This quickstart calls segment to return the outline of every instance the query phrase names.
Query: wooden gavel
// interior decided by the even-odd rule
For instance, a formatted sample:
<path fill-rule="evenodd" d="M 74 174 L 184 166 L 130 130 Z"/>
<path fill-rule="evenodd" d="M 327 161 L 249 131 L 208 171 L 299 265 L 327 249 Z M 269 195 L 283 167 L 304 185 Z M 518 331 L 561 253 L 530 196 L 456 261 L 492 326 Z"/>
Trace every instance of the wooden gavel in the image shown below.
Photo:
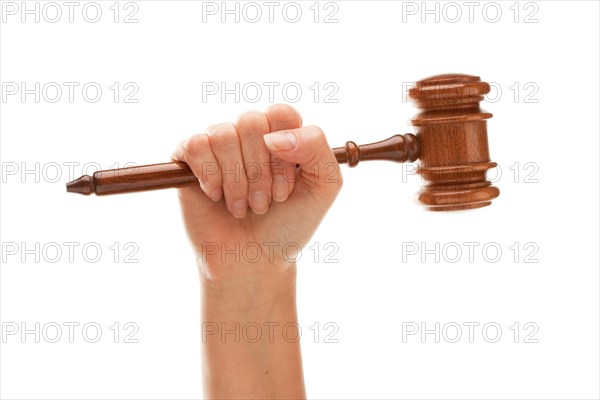
<path fill-rule="evenodd" d="M 411 121 L 416 130 L 415 134 L 396 135 L 382 141 L 359 146 L 350 141 L 343 147 L 333 149 L 337 161 L 355 167 L 360 161 L 375 160 L 384 160 L 400 162 L 411 162 L 419 160 L 417 172 L 423 176 L 425 183 L 417 198 L 430 211 L 451 211 L 477 208 L 489 205 L 499 194 L 499 190 L 486 179 L 486 171 L 498 165 L 490 161 L 487 136 L 487 119 L 493 115 L 480 110 L 479 103 L 490 90 L 489 84 L 481 81 L 479 77 L 459 74 L 446 74 L 418 81 L 409 91 L 409 95 L 421 112 Z M 187 164 L 180 162 L 165 163 L 94 172 L 93 176 L 85 175 L 67 184 L 67 192 L 104 195 L 184 186 L 199 183 Z"/>

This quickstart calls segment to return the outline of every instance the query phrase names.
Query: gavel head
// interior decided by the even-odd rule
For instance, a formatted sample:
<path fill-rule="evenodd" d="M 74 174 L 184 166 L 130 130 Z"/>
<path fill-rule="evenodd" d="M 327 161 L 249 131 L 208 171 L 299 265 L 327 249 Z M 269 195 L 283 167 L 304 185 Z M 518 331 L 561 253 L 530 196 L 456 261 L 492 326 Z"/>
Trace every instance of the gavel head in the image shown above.
<path fill-rule="evenodd" d="M 471 209 L 490 205 L 492 200 L 499 196 L 499 190 L 486 179 L 486 171 L 498 165 L 490 161 L 487 136 L 487 119 L 493 115 L 480 110 L 479 103 L 490 89 L 489 84 L 481 81 L 479 77 L 466 75 L 451 74 L 435 76 L 418 82 L 410 89 L 409 94 L 421 111 L 412 121 L 421 146 L 420 162 L 417 172 L 422 175 L 425 183 L 417 198 L 430 211 L 449 211 Z"/>

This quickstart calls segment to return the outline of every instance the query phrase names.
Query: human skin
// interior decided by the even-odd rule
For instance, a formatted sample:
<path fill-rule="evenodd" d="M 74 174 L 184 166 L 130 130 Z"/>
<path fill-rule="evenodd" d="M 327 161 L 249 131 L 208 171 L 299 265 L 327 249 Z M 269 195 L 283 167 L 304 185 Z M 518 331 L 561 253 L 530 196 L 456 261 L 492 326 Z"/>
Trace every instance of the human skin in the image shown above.
<path fill-rule="evenodd" d="M 204 393 L 207 398 L 284 398 L 289 399 L 306 398 L 298 336 L 294 329 L 281 330 L 285 326 L 297 327 L 296 280 L 297 267 L 293 253 L 297 245 L 304 248 L 341 189 L 342 179 L 338 164 L 321 129 L 314 126 L 302 127 L 302 119 L 296 110 L 286 105 L 274 105 L 265 113 L 252 111 L 244 114 L 235 122 L 213 125 L 203 134 L 193 136 L 182 143 L 173 155 L 173 159 L 186 162 L 199 180 L 199 185 L 179 189 L 179 197 L 187 233 L 196 257 L 200 275 L 202 306 L 202 364 Z"/>

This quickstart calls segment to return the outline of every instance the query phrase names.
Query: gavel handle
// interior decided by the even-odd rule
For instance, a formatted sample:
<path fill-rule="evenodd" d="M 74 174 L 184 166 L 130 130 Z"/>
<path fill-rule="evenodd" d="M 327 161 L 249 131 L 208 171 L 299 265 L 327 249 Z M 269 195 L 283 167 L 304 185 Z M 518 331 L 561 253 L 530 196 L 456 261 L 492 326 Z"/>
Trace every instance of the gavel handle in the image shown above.
<path fill-rule="evenodd" d="M 420 141 L 412 134 L 406 134 L 402 135 L 395 135 L 387 139 L 375 143 L 359 145 L 349 140 L 344 147 L 332 148 L 337 161 L 341 164 L 345 163 L 352 167 L 356 166 L 360 161 L 375 160 L 383 160 L 399 162 L 411 162 L 415 161 L 419 158 L 421 151 Z"/>
<path fill-rule="evenodd" d="M 67 184 L 67 191 L 84 194 L 106 195 L 186 186 L 192 184 L 197 184 L 197 179 L 187 164 L 183 162 L 172 162 L 160 164 L 146 165 L 117 169 L 98 171 L 91 176 L 85 175 Z M 345 163 L 352 167 L 356 166 L 359 161 L 374 160 L 386 160 L 399 162 L 414 161 L 420 156 L 421 148 L 419 140 L 411 134 L 393 136 L 388 139 L 378 142 L 359 146 L 349 140 L 344 147 L 332 149 L 339 164 Z"/>

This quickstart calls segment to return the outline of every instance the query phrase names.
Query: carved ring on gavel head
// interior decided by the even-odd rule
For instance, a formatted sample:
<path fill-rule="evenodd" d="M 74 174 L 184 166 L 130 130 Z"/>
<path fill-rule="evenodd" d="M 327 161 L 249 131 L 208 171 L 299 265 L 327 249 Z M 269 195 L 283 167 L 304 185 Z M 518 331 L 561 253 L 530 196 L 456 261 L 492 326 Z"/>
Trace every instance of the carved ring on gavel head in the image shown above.
<path fill-rule="evenodd" d="M 396 135 L 386 140 L 368 145 L 358 146 L 353 142 L 347 142 L 345 147 L 333 149 L 338 162 L 347 164 L 352 167 L 365 160 L 387 160 L 401 162 L 410 162 L 418 160 L 418 172 L 426 182 L 417 196 L 418 201 L 431 211 L 451 211 L 477 208 L 490 205 L 492 200 L 499 196 L 499 190 L 486 179 L 486 171 L 498 165 L 490 161 L 487 136 L 487 119 L 493 115 L 480 110 L 479 103 L 490 89 L 489 84 L 481 81 L 479 77 L 466 75 L 450 74 L 435 76 L 418 82 L 409 91 L 409 96 L 422 111 L 412 119 L 412 123 L 415 127 L 415 134 Z"/>
<path fill-rule="evenodd" d="M 486 120 L 493 115 L 480 110 L 479 103 L 490 89 L 489 85 L 474 76 L 453 74 L 436 76 L 420 81 L 408 93 L 421 111 L 412 121 L 416 130 L 415 134 L 396 135 L 383 141 L 359 146 L 352 142 L 347 142 L 345 147 L 333 149 L 337 161 L 353 167 L 361 161 L 372 160 L 387 160 L 401 162 L 420 161 L 417 171 L 424 179 L 425 183 L 417 198 L 428 210 L 439 211 L 463 210 L 488 206 L 500 193 L 486 178 L 486 171 L 497 165 L 489 159 Z M 67 184 L 67 192 L 103 195 L 196 185 L 198 181 L 187 164 L 180 162 L 165 163 L 139 166 L 95 172 L 92 177 L 86 175 Z"/>

